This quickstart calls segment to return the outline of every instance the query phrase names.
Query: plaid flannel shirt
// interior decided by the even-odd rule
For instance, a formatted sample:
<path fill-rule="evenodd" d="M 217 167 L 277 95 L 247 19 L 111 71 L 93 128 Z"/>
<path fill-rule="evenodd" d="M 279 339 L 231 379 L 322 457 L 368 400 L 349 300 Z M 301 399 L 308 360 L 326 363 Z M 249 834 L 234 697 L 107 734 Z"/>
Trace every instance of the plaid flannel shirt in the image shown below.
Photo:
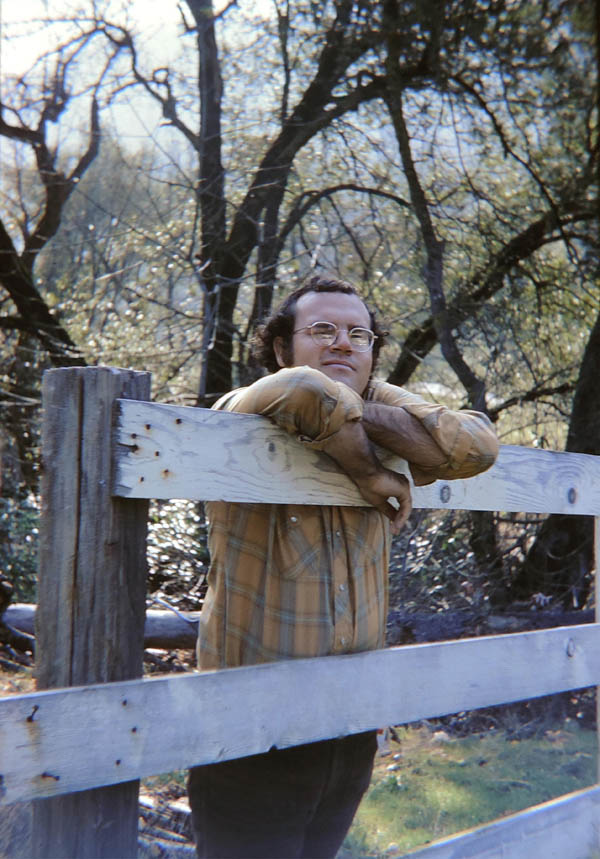
<path fill-rule="evenodd" d="M 199 624 L 198 661 L 201 670 L 260 663 L 274 660 L 363 651 L 383 647 L 387 613 L 387 575 L 390 545 L 389 520 L 372 507 L 346 507 L 206 502 L 211 559 L 207 593 Z M 363 399 L 345 384 L 333 381 L 316 369 L 301 367 L 285 369 L 223 396 L 213 408 L 264 415 L 308 445 L 319 447 L 346 422 L 361 419 Z M 447 455 L 447 463 L 432 470 L 431 479 L 468 476 L 493 464 L 498 446 L 488 418 L 479 412 L 453 411 L 431 403 L 396 386 L 376 381 L 370 383 L 365 399 L 404 408 L 417 418 Z"/>

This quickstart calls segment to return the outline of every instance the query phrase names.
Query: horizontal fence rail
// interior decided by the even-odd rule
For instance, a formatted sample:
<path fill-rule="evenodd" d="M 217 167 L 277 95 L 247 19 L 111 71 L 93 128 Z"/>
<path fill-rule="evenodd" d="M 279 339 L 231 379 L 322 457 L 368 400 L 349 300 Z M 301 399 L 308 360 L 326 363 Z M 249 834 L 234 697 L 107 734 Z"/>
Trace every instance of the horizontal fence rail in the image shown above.
<path fill-rule="evenodd" d="M 116 407 L 115 452 L 113 493 L 118 496 L 128 498 L 179 498 L 205 500 L 358 506 L 365 504 L 354 483 L 324 454 L 306 447 L 263 417 L 118 399 Z M 600 515 L 600 457 L 504 445 L 496 463 L 485 473 L 467 480 L 437 481 L 433 485 L 413 488 L 413 504 L 419 508 L 435 508 Z M 408 467 L 401 459 L 384 456 L 388 466 L 406 472 Z"/>
<path fill-rule="evenodd" d="M 189 766 L 248 755 L 330 737 L 589 686 L 600 683 L 600 624 L 590 624 L 533 632 L 402 647 L 357 654 L 280 662 L 204 673 L 94 685 L 11 697 L 0 700 L 1 803 L 51 796 L 143 777 Z"/>
<path fill-rule="evenodd" d="M 600 817 L 600 787 L 593 787 L 566 795 L 493 822 L 442 840 L 430 846 L 407 853 L 406 859 L 595 859 L 598 855 L 598 821 Z"/>
<path fill-rule="evenodd" d="M 326 454 L 308 448 L 264 417 L 119 399 L 116 406 L 115 456 L 113 494 L 126 498 L 184 498 L 194 500 L 228 500 L 240 502 L 260 502 L 357 506 L 365 503 L 354 484 Z M 398 470 L 406 470 L 406 464 L 397 457 L 393 459 Z"/>
<path fill-rule="evenodd" d="M 126 498 L 186 498 L 194 500 L 315 504 L 359 505 L 365 504 L 352 480 L 344 475 L 326 454 L 308 448 L 262 417 L 128 400 L 117 400 L 113 494 Z M 496 463 L 487 472 L 467 480 L 439 481 L 429 486 L 413 487 L 414 507 L 539 513 L 562 513 L 600 516 L 600 457 L 508 445 L 503 445 Z M 391 469 L 407 472 L 407 466 L 400 458 L 387 456 L 383 458 Z"/>

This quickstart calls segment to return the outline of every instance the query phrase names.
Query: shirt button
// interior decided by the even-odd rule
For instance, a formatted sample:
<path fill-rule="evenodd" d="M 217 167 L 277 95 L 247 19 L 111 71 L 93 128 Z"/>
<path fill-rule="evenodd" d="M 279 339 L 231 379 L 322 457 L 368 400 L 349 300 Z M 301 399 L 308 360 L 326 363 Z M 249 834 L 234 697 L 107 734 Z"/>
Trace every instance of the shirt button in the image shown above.
<path fill-rule="evenodd" d="M 292 523 L 296 523 L 298 521 L 298 517 L 293 515 L 291 517 L 290 515 L 290 520 Z"/>

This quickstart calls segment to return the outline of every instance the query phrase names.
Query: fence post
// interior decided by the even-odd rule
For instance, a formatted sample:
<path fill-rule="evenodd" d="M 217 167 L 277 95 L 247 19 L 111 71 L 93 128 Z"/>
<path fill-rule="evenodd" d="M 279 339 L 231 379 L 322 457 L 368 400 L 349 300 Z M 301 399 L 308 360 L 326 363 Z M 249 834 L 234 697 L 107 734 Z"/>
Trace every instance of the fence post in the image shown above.
<path fill-rule="evenodd" d="M 102 367 L 53 369 L 45 373 L 43 382 L 42 467 L 41 481 L 42 503 L 38 605 L 36 620 L 36 671 L 39 689 L 137 678 L 142 674 L 145 601 L 147 502 L 111 498 L 112 418 L 114 398 L 150 399 L 150 374 Z M 36 801 L 33 810 L 32 852 L 35 857 L 91 859 L 135 857 L 137 853 L 138 781 Z"/>
<path fill-rule="evenodd" d="M 600 516 L 594 516 L 594 568 L 595 572 L 594 585 L 594 593 L 595 619 L 596 623 L 600 623 Z M 600 784 L 600 685 L 596 689 L 596 728 L 597 740 L 596 781 Z"/>

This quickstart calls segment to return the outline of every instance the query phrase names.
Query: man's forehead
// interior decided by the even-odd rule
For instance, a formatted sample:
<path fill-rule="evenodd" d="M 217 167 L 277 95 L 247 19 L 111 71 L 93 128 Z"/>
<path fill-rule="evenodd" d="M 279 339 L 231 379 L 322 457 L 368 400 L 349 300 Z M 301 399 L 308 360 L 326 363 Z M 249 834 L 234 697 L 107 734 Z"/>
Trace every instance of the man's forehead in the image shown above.
<path fill-rule="evenodd" d="M 362 300 L 357 294 L 338 292 L 308 292 L 299 298 L 296 307 L 296 320 L 300 314 L 304 316 L 308 315 L 312 316 L 321 313 L 330 314 L 334 313 L 361 317 L 362 322 L 370 323 L 370 313 Z M 325 316 L 323 321 L 328 321 Z"/>

